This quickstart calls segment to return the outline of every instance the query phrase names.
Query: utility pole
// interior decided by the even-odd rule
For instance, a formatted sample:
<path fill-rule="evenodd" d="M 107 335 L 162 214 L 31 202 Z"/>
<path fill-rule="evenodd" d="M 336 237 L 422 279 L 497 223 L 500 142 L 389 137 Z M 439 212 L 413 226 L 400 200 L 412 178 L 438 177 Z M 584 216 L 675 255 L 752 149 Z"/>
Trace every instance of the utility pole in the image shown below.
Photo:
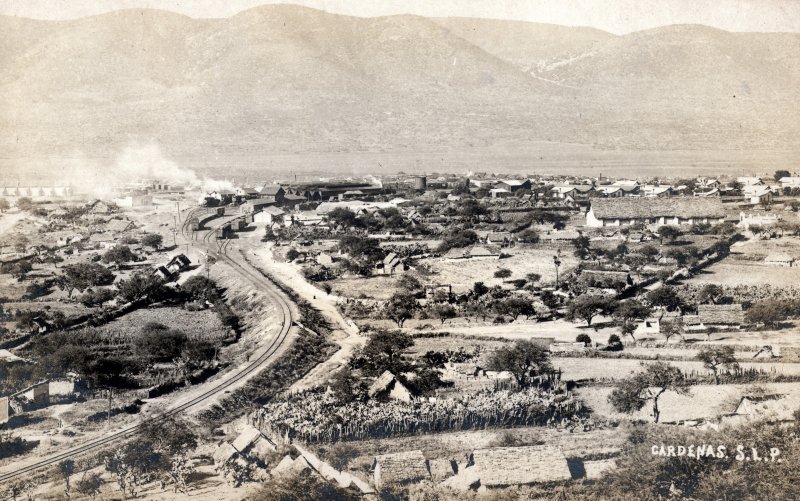
<path fill-rule="evenodd" d="M 560 259 L 560 255 L 561 253 L 560 249 L 558 249 L 556 255 L 553 256 L 553 259 L 556 272 L 556 290 L 558 290 L 559 286 L 559 268 L 562 263 Z"/>

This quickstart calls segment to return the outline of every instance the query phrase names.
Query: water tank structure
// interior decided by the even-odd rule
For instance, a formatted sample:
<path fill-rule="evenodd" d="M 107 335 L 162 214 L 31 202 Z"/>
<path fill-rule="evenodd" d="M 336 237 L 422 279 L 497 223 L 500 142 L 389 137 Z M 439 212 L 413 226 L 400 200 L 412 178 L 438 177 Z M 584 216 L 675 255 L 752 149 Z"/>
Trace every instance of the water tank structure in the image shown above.
<path fill-rule="evenodd" d="M 426 176 L 418 176 L 414 178 L 413 182 L 413 186 L 415 190 L 425 191 L 427 184 L 427 180 Z"/>

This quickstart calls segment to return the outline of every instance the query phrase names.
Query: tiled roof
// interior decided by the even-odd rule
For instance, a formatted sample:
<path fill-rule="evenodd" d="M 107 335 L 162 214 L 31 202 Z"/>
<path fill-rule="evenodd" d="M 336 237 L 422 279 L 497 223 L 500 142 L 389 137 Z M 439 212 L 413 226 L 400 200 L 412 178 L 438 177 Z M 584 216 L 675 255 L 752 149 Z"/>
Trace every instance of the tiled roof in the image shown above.
<path fill-rule="evenodd" d="M 413 483 L 430 478 L 426 460 L 421 450 L 414 450 L 404 452 L 375 456 L 375 465 L 380 467 L 380 485 Z"/>
<path fill-rule="evenodd" d="M 478 473 L 481 485 L 488 487 L 516 485 L 571 480 L 571 475 L 566 458 L 560 450 L 549 446 L 526 446 L 522 447 L 501 447 L 475 450 L 472 454 L 472 460 Z"/>
<path fill-rule="evenodd" d="M 633 219 L 662 217 L 679 217 L 683 218 L 716 217 L 720 218 L 726 215 L 720 200 L 715 198 L 686 198 L 665 199 L 653 198 L 622 198 L 596 199 L 592 201 L 592 211 L 597 219 Z"/>
<path fill-rule="evenodd" d="M 744 321 L 744 316 L 741 304 L 721 305 L 715 305 L 698 305 L 698 315 L 685 315 L 684 320 L 687 325 L 711 324 L 736 325 L 741 325 Z"/>

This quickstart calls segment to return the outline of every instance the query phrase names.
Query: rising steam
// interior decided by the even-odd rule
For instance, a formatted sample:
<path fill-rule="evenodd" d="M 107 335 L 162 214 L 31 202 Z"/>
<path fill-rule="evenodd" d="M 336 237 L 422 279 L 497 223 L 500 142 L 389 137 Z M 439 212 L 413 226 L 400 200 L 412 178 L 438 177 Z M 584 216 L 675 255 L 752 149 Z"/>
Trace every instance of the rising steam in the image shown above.
<path fill-rule="evenodd" d="M 166 157 L 156 143 L 129 145 L 118 154 L 109 166 L 86 160 L 76 160 L 63 165 L 62 174 L 78 192 L 90 194 L 97 197 L 107 197 L 128 187 L 132 187 L 144 181 L 156 181 L 175 186 L 183 186 L 187 189 L 208 191 L 234 188 L 230 181 L 217 180 L 198 175 L 194 170 L 181 166 L 175 161 Z"/>

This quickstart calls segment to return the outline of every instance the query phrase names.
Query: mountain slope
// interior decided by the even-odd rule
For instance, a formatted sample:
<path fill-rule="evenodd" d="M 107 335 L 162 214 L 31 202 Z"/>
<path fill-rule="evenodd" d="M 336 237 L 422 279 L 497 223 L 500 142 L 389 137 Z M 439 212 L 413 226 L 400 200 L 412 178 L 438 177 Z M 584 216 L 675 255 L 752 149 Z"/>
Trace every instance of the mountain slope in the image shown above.
<path fill-rule="evenodd" d="M 161 11 L 129 10 L 71 21 L 47 22 L 0 17 L 0 91 L 4 97 L 0 105 L 0 168 L 9 169 L 51 168 L 66 158 L 87 158 L 104 164 L 129 143 L 156 141 L 174 158 L 217 166 L 235 157 L 258 158 L 279 154 L 323 154 L 327 152 L 436 152 L 444 158 L 449 152 L 488 149 L 529 151 L 539 140 L 628 149 L 772 149 L 796 151 L 799 125 L 797 119 L 798 36 L 794 34 L 737 34 L 696 26 L 671 27 L 618 37 L 597 30 L 500 21 L 464 19 L 430 19 L 414 16 L 353 18 L 295 6 L 277 5 L 255 8 L 226 19 L 199 20 Z"/>

